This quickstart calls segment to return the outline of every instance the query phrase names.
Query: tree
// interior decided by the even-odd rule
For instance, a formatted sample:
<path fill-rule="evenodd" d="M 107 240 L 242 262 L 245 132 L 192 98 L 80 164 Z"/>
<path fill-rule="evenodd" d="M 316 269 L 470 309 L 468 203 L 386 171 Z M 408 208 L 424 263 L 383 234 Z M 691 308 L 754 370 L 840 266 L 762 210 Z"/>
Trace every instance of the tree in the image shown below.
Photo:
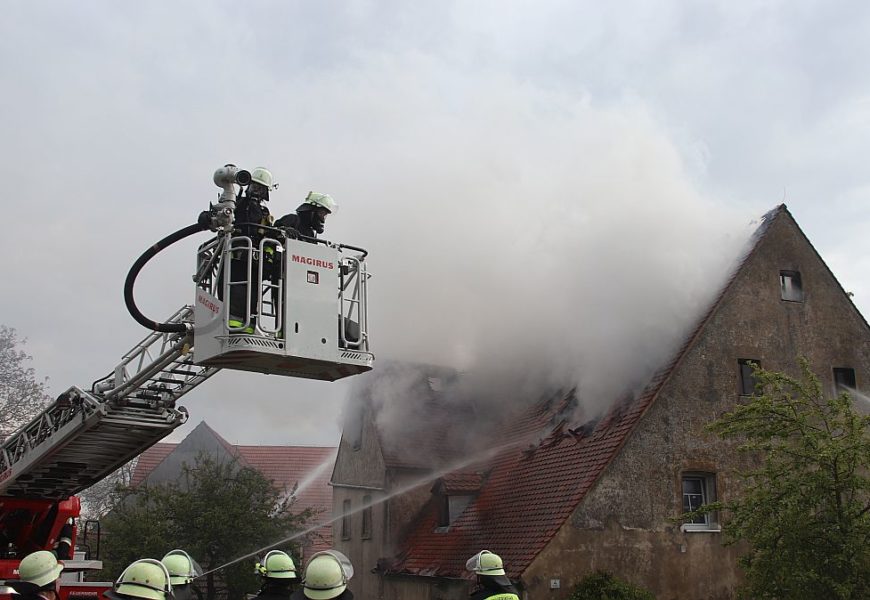
<path fill-rule="evenodd" d="M 138 457 L 119 468 L 90 487 L 77 494 L 81 502 L 82 509 L 81 514 L 81 519 L 98 519 L 109 513 L 115 505 L 119 496 L 132 482 L 132 478 Z"/>
<path fill-rule="evenodd" d="M 0 442 L 35 416 L 38 411 L 49 402 L 50 398 L 46 392 L 46 380 L 41 381 L 37 380 L 34 369 L 25 365 L 32 358 L 18 347 L 25 343 L 18 339 L 15 329 L 0 324 Z"/>
<path fill-rule="evenodd" d="M 193 466 L 184 465 L 179 482 L 124 489 L 116 506 L 103 521 L 104 532 L 104 563 L 108 574 L 115 577 L 132 561 L 145 557 L 159 558 L 172 549 L 181 548 L 198 560 L 206 572 L 224 567 L 205 576 L 206 600 L 214 600 L 220 592 L 225 592 L 228 600 L 240 600 L 257 588 L 258 582 L 253 569 L 254 558 L 225 566 L 232 561 L 287 538 L 301 529 L 312 514 L 310 509 L 295 514 L 291 512 L 291 502 L 258 471 L 239 465 L 237 461 L 219 461 L 207 453 L 201 453 Z M 292 553 L 295 544 L 286 543 L 276 547 Z"/>
<path fill-rule="evenodd" d="M 573 590 L 569 600 L 655 600 L 654 595 L 649 591 L 622 580 L 605 571 L 597 571 L 585 576 Z"/>
<path fill-rule="evenodd" d="M 720 435 L 740 442 L 739 450 L 755 458 L 754 467 L 742 474 L 743 492 L 734 501 L 706 506 L 701 511 L 724 510 L 730 518 L 723 527 L 727 542 L 747 541 L 750 550 L 739 559 L 747 579 L 742 594 L 756 599 L 856 599 L 870 597 L 870 436 L 870 417 L 858 413 L 848 392 L 826 397 L 819 379 L 811 371 L 805 359 L 800 359 L 801 379 L 755 367 L 757 394 L 713 423 L 708 429 Z"/>

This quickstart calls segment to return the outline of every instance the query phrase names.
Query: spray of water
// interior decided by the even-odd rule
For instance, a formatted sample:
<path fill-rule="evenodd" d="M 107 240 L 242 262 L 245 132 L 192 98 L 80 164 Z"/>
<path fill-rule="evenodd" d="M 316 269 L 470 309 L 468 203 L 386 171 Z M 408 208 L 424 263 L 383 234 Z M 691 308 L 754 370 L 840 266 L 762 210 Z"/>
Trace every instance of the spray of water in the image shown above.
<path fill-rule="evenodd" d="M 870 397 L 862 393 L 856 389 L 850 388 L 846 388 L 852 397 L 863 402 L 870 409 Z"/>
<path fill-rule="evenodd" d="M 315 482 L 317 482 L 327 469 L 333 466 L 335 462 L 337 452 L 337 448 L 336 451 L 330 454 L 326 459 L 307 474 L 298 484 L 294 489 L 289 491 L 282 497 L 280 502 L 282 503 L 293 497 L 299 498 L 302 493 Z"/>
<path fill-rule="evenodd" d="M 483 463 L 505 451 L 523 446 L 528 444 L 532 436 L 520 438 L 509 443 L 490 448 L 482 453 L 475 454 L 473 458 L 468 458 L 454 462 L 440 470 L 427 474 L 393 490 L 384 496 L 358 506 L 335 516 L 323 522 L 318 523 L 275 542 L 233 559 L 215 568 L 200 574 L 198 578 L 221 570 L 239 562 L 253 557 L 304 536 L 323 527 L 330 525 L 341 519 L 382 503 L 394 497 L 405 494 L 419 487 L 427 484 L 449 473 L 466 468 L 475 464 Z"/>

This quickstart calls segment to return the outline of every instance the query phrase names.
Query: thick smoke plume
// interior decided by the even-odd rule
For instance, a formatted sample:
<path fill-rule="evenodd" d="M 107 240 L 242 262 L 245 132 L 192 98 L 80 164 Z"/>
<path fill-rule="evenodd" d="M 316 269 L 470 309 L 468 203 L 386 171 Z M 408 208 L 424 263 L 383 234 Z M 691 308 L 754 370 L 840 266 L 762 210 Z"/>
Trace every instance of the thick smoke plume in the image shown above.
<path fill-rule="evenodd" d="M 582 415 L 595 416 L 621 395 L 637 388 L 675 350 L 690 325 L 723 284 L 749 232 L 747 215 L 735 215 L 696 190 L 679 151 L 664 130 L 638 105 L 603 108 L 554 95 L 544 96 L 494 80 L 495 88 L 487 99 L 457 98 L 457 113 L 437 109 L 421 97 L 413 100 L 420 112 L 408 117 L 394 134 L 394 144 L 407 147 L 407 155 L 388 164 L 364 233 L 372 250 L 371 320 L 374 344 L 381 358 L 452 367 L 465 374 L 449 392 L 454 401 L 463 397 L 501 412 L 518 403 L 531 403 L 554 389 L 576 389 Z M 415 386 L 393 372 L 377 384 L 383 395 L 379 421 L 383 429 L 406 433 L 421 416 L 411 408 Z"/>

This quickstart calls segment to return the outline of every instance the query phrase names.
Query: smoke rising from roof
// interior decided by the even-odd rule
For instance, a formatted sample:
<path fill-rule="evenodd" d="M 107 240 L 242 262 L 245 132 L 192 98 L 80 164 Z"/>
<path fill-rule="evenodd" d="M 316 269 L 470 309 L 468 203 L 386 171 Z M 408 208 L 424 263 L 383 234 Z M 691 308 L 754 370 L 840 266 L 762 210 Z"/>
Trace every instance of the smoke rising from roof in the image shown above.
<path fill-rule="evenodd" d="M 603 107 L 525 88 L 518 82 L 492 78 L 486 96 L 432 97 L 419 88 L 409 90 L 404 111 L 394 115 L 390 146 L 407 148 L 406 154 L 392 154 L 363 234 L 372 252 L 370 300 L 372 338 L 378 357 L 457 368 L 466 374 L 442 394 L 446 401 L 473 397 L 479 413 L 503 412 L 509 403 L 536 401 L 551 390 L 576 388 L 582 413 L 591 417 L 640 384 L 675 351 L 689 327 L 725 281 L 739 250 L 749 237 L 748 217 L 729 210 L 696 190 L 681 155 L 663 128 L 637 103 Z M 421 416 L 408 406 L 414 386 L 393 371 L 376 385 L 385 398 L 379 421 L 383 428 L 407 432 Z M 374 169 L 382 153 L 372 152 L 360 161 Z M 390 86 L 386 79 L 371 85 Z"/>

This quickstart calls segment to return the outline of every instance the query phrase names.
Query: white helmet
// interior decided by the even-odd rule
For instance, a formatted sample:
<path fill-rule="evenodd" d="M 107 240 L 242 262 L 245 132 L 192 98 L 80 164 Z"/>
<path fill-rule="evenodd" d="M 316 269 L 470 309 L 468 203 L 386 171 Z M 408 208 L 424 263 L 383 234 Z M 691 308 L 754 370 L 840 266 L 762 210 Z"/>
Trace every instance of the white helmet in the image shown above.
<path fill-rule="evenodd" d="M 63 567 L 51 552 L 42 550 L 32 553 L 21 560 L 19 567 L 19 574 L 20 582 L 41 588 L 55 581 L 59 577 Z M 8 582 L 15 588 L 15 581 Z"/>
<path fill-rule="evenodd" d="M 325 208 L 329 213 L 333 213 L 337 211 L 338 207 L 333 198 L 328 194 L 326 194 L 310 191 L 299 210 L 303 209 L 307 205 L 312 205 L 315 207 Z"/>
<path fill-rule="evenodd" d="M 251 182 L 260 184 L 271 190 L 277 189 L 278 185 L 273 183 L 273 178 L 272 174 L 268 169 L 261 167 L 256 167 L 251 173 Z"/>
<path fill-rule="evenodd" d="M 172 596 L 172 587 L 168 570 L 163 563 L 154 559 L 140 559 L 130 564 L 121 574 L 112 589 L 103 594 L 112 600 L 123 600 L 131 597 L 146 600 L 169 600 Z"/>
<path fill-rule="evenodd" d="M 202 574 L 202 570 L 195 560 L 184 550 L 177 549 L 169 552 L 161 559 L 169 574 L 171 585 L 186 585 L 192 583 L 194 579 Z"/>
<path fill-rule="evenodd" d="M 470 558 L 466 563 L 466 569 L 479 575 L 500 576 L 504 576 L 505 574 L 501 557 L 487 550 L 483 550 Z"/>
<path fill-rule="evenodd" d="M 262 562 L 257 564 L 257 570 L 263 577 L 275 579 L 296 579 L 297 575 L 295 565 L 291 557 L 285 552 L 278 550 L 272 550 L 266 554 Z"/>
<path fill-rule="evenodd" d="M 352 578 L 354 572 L 352 564 L 346 556 L 339 551 L 332 550 L 316 553 L 311 559 L 305 569 L 303 580 L 303 593 L 306 598 L 313 600 L 330 600 L 338 597 L 346 590 L 348 580 Z"/>

